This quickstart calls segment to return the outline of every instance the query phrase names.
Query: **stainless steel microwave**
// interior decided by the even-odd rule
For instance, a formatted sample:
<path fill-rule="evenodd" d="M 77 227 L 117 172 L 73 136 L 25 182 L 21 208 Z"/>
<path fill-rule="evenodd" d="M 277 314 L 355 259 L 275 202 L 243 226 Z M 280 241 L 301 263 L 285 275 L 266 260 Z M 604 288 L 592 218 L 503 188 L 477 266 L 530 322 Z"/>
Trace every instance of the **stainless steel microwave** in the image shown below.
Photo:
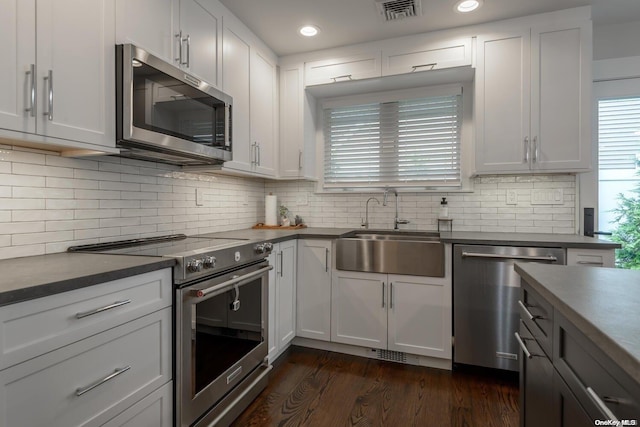
<path fill-rule="evenodd" d="M 180 165 L 219 165 L 232 159 L 232 98 L 203 81 L 131 44 L 116 45 L 116 129 L 117 145 L 121 150 L 121 156 Z"/>

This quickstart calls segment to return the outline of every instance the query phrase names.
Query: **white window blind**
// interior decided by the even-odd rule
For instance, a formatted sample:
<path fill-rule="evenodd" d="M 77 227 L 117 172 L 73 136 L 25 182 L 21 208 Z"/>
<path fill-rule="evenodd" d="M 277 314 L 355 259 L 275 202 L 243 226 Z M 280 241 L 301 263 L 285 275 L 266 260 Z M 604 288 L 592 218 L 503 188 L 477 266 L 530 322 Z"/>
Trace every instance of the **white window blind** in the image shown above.
<path fill-rule="evenodd" d="M 453 94 L 387 102 L 333 107 L 325 109 L 324 132 L 325 143 L 324 174 L 324 188 L 374 187 L 389 185 L 400 187 L 461 187 L 461 157 L 462 95 L 459 87 Z"/>
<path fill-rule="evenodd" d="M 622 98 L 603 100 L 598 101 L 599 153 L 599 169 L 635 169 L 640 157 L 640 98 Z"/>

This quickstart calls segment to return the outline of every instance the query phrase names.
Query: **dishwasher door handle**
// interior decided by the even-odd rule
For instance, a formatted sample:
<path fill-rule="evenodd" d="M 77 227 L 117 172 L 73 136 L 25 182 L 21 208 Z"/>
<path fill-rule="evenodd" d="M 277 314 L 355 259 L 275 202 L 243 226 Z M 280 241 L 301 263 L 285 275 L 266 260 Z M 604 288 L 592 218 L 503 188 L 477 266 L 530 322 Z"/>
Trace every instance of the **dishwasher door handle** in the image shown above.
<path fill-rule="evenodd" d="M 482 253 L 466 252 L 462 252 L 462 257 L 475 258 L 482 258 L 503 259 L 524 260 L 537 261 L 556 262 L 558 261 L 557 257 L 549 255 L 547 256 L 539 256 L 517 255 L 506 255 L 496 254 Z"/>

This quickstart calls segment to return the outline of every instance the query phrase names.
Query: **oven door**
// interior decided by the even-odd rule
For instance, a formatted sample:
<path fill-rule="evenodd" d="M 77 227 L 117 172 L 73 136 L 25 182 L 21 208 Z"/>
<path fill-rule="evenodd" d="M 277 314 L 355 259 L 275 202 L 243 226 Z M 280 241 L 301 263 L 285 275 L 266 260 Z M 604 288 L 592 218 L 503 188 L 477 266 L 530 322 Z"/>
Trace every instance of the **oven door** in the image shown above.
<path fill-rule="evenodd" d="M 180 426 L 190 426 L 261 365 L 267 356 L 268 306 L 268 272 L 273 268 L 265 261 L 190 285 L 177 290 L 176 359 L 176 381 L 177 414 Z"/>

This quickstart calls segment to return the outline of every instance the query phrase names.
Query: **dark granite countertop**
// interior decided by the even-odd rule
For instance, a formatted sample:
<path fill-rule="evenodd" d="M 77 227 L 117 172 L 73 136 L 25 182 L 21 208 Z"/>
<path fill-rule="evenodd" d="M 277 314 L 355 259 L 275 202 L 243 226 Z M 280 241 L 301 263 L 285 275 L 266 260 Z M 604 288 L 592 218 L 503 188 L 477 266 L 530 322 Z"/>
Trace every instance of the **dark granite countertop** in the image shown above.
<path fill-rule="evenodd" d="M 640 308 L 640 271 L 606 268 L 548 265 L 531 263 L 523 264 L 515 263 L 515 270 L 523 279 L 545 298 L 596 345 L 606 353 L 631 377 L 640 384 Z"/>
<path fill-rule="evenodd" d="M 42 297 L 135 275 L 157 270 L 175 265 L 175 260 L 155 257 L 77 253 L 58 253 L 46 255 L 0 260 L 0 306 Z"/>
<path fill-rule="evenodd" d="M 511 233 L 463 232 L 441 232 L 441 241 L 448 243 L 481 244 L 490 245 L 546 246 L 568 248 L 612 249 L 619 248 L 619 244 L 607 240 L 577 235 L 557 234 Z M 361 231 L 361 229 L 345 228 L 311 228 L 281 230 L 273 229 L 266 230 L 262 229 L 247 229 L 216 233 L 211 233 L 212 236 L 228 238 L 242 238 L 252 240 L 267 240 L 277 242 L 295 238 L 317 238 L 334 239 L 354 230 Z M 409 232 L 414 232 L 417 230 L 405 230 Z M 434 230 L 424 230 L 432 232 Z"/>

